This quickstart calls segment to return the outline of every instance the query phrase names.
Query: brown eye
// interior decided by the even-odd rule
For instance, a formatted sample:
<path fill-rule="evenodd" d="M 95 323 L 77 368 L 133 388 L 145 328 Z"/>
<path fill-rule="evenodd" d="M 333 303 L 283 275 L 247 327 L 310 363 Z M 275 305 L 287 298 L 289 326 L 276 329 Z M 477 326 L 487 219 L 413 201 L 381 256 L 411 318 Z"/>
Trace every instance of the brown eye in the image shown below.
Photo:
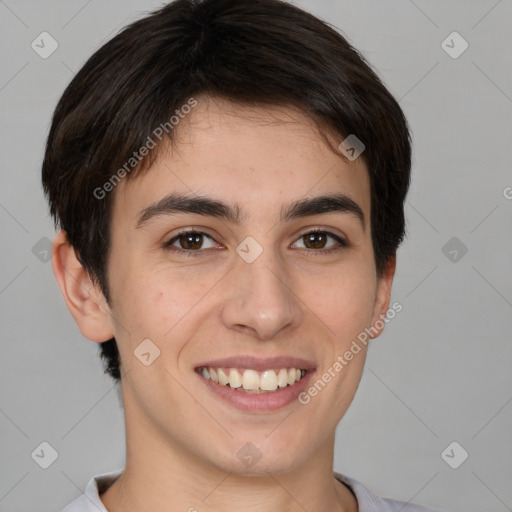
<path fill-rule="evenodd" d="M 298 248 L 310 249 L 314 252 L 331 252 L 344 247 L 348 247 L 349 243 L 337 235 L 328 231 L 314 230 L 303 234 L 298 240 L 303 240 L 304 246 Z M 329 238 L 338 243 L 331 243 L 329 246 Z"/>
<path fill-rule="evenodd" d="M 179 233 L 168 241 L 164 246 L 166 249 L 183 253 L 202 252 L 201 250 L 206 248 L 202 246 L 205 244 L 205 239 L 211 240 L 209 249 L 215 247 L 215 243 L 211 237 L 205 233 L 198 231 L 192 231 L 190 230 Z"/>
<path fill-rule="evenodd" d="M 327 241 L 327 237 L 325 233 L 319 232 L 309 233 L 303 236 L 305 242 L 305 246 L 308 248 L 319 249 L 323 249 Z"/>
<path fill-rule="evenodd" d="M 202 241 L 203 235 L 199 233 L 186 233 L 178 236 L 178 240 L 180 244 L 182 249 L 198 249 L 201 247 L 203 240 Z"/>

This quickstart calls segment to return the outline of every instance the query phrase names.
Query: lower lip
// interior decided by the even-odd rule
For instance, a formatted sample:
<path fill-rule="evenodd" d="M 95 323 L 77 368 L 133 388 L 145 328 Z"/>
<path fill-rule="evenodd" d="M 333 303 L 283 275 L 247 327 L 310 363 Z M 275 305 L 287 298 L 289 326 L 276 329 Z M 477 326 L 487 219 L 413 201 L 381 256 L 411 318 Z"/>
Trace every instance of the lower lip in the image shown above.
<path fill-rule="evenodd" d="M 240 392 L 226 385 L 222 385 L 204 377 L 200 373 L 196 372 L 205 385 L 215 394 L 241 410 L 253 412 L 265 412 L 277 410 L 288 405 L 293 402 L 298 400 L 298 395 L 306 389 L 310 380 L 315 372 L 314 370 L 308 370 L 303 378 L 298 382 L 292 385 L 289 385 L 284 388 L 279 388 L 275 391 L 260 394 Z"/>

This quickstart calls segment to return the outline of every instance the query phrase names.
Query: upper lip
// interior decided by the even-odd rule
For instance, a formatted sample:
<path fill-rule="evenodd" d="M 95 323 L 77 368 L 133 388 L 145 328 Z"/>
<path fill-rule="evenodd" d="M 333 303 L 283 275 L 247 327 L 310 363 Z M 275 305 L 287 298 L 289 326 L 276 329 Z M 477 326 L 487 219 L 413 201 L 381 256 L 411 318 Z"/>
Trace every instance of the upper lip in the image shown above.
<path fill-rule="evenodd" d="M 262 358 L 247 355 L 243 356 L 236 356 L 207 361 L 197 364 L 195 369 L 203 367 L 240 368 L 253 369 L 259 371 L 278 368 L 295 368 L 309 370 L 314 370 L 315 366 L 313 362 L 305 359 L 289 356 L 283 356 L 267 358 Z"/>

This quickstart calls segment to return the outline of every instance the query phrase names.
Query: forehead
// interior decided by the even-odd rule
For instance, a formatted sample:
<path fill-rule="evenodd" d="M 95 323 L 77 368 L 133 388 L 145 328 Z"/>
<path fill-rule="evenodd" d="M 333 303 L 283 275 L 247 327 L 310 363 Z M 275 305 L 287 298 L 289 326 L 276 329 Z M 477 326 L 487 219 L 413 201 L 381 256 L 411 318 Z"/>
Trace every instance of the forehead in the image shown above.
<path fill-rule="evenodd" d="M 308 197 L 337 193 L 345 194 L 359 204 L 369 222 L 370 187 L 367 169 L 362 158 L 347 161 L 327 147 L 315 123 L 303 113 L 288 107 L 254 107 L 236 104 L 224 99 L 203 97 L 189 114 L 180 119 L 173 132 L 173 141 L 158 148 L 159 153 L 153 165 L 142 173 L 120 183 L 114 195 L 114 216 L 119 222 L 119 216 L 134 225 L 137 213 L 155 201 L 171 193 L 208 195 L 233 204 L 241 205 L 241 216 L 246 220 L 255 215 L 275 215 L 282 205 Z M 333 146 L 337 147 L 343 138 L 330 134 Z"/>

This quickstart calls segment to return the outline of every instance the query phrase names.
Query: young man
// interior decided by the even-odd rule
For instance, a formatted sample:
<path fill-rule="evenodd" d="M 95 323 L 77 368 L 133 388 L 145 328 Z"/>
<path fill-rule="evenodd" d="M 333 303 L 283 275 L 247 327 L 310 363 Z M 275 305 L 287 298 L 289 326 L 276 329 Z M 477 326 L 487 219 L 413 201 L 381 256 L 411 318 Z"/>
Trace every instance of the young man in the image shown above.
<path fill-rule="evenodd" d="M 84 337 L 101 344 L 109 375 L 121 383 L 126 425 L 126 468 L 92 477 L 84 494 L 65 508 L 65 512 L 206 511 L 399 511 L 407 503 L 378 497 L 358 481 L 332 471 L 335 429 L 354 397 L 363 371 L 369 339 L 380 334 L 389 311 L 396 250 L 404 237 L 404 202 L 410 179 L 411 151 L 408 125 L 399 106 L 361 56 L 338 33 L 314 17 L 280 0 L 178 0 L 124 29 L 90 58 L 63 94 L 54 114 L 43 166 L 43 183 L 59 232 L 54 240 L 53 268 L 63 296 Z M 422 507 L 408 504 L 406 511 L 427 511 Z"/>

